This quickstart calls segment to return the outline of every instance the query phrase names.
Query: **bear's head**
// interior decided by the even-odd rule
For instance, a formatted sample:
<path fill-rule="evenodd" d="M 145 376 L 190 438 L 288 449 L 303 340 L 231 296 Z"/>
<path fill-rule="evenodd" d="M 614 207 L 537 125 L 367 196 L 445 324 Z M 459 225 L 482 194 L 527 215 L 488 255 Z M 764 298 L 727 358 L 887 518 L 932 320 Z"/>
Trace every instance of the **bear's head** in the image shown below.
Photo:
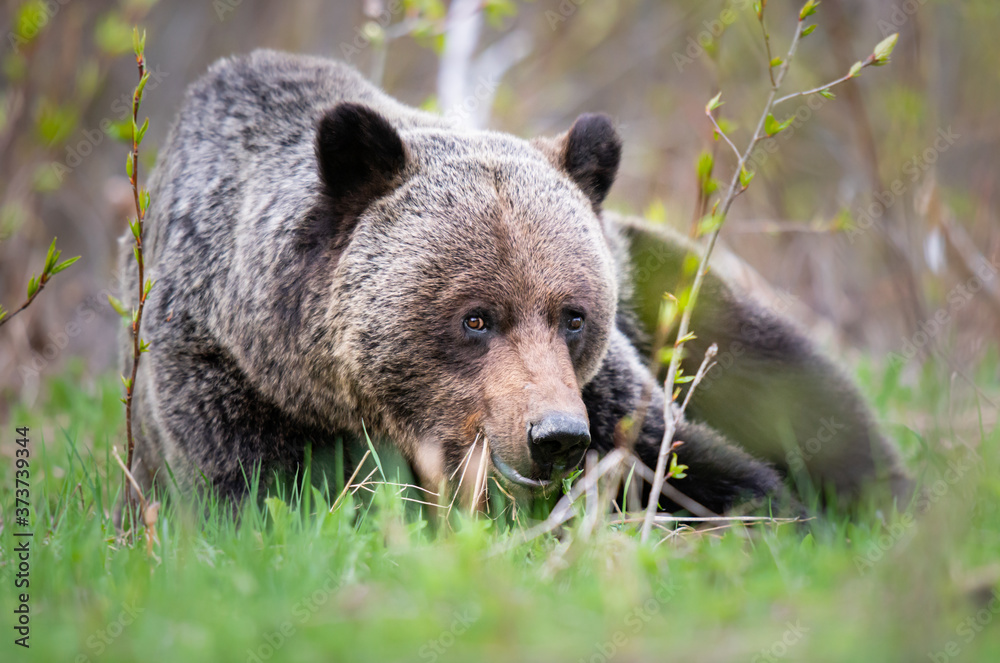
<path fill-rule="evenodd" d="M 322 237 L 333 264 L 331 306 L 324 324 L 332 330 L 335 371 L 349 386 L 353 408 L 366 425 L 393 440 L 410 459 L 424 482 L 434 484 L 453 476 L 473 475 L 489 463 L 511 484 L 533 489 L 545 487 L 578 465 L 590 443 L 589 424 L 580 390 L 596 373 L 605 354 L 616 315 L 617 286 L 612 259 L 598 210 L 614 179 L 620 156 L 620 140 L 607 117 L 582 115 L 565 135 L 530 143 L 502 133 L 405 126 L 398 128 L 368 106 L 344 103 L 326 112 L 318 124 L 316 147 L 322 202 L 313 222 L 312 237 Z"/>

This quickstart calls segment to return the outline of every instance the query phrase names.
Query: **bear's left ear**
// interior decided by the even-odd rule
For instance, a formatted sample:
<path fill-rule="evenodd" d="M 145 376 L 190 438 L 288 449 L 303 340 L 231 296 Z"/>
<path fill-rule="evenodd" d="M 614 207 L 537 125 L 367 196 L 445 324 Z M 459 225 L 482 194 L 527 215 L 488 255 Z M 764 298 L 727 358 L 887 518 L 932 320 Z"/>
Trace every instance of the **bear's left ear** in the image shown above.
<path fill-rule="evenodd" d="M 386 194 L 396 186 L 407 163 L 406 149 L 398 133 L 385 118 L 373 109 L 362 104 L 342 103 L 325 113 L 318 123 L 315 147 L 320 176 L 328 199 L 340 223 L 351 225 L 355 219 L 373 200 Z M 342 233 L 351 229 L 339 227 L 331 229 Z"/>
<path fill-rule="evenodd" d="M 531 143 L 548 156 L 555 166 L 565 171 L 591 200 L 596 209 L 600 206 L 614 181 L 620 162 L 622 144 L 609 116 L 602 114 L 584 114 L 579 116 L 568 132 L 553 139 L 536 139 Z"/>

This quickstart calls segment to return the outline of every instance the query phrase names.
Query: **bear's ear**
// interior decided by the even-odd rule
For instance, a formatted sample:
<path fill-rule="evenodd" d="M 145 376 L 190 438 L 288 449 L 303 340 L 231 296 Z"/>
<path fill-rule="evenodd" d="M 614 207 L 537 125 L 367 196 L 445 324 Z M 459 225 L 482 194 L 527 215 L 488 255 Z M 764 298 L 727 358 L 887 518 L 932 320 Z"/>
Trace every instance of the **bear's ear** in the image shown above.
<path fill-rule="evenodd" d="M 579 116 L 568 132 L 554 139 L 537 139 L 532 143 L 550 158 L 557 167 L 563 170 L 576 182 L 597 208 L 601 205 L 614 181 L 620 162 L 622 144 L 610 118 L 603 114 L 584 114 Z"/>
<path fill-rule="evenodd" d="M 399 135 L 386 119 L 369 107 L 353 103 L 342 103 L 326 112 L 318 123 L 316 138 L 316 153 L 320 176 L 333 213 L 340 218 L 350 218 L 359 215 L 371 201 L 385 194 L 398 184 L 398 180 L 407 163 L 406 149 Z"/>

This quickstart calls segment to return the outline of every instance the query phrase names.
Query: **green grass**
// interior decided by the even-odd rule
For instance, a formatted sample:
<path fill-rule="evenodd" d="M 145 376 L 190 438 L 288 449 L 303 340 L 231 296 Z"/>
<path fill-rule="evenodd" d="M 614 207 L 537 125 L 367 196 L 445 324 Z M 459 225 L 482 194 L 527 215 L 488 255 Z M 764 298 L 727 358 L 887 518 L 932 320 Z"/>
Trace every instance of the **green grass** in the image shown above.
<path fill-rule="evenodd" d="M 32 408 L 16 406 L 0 437 L 0 506 L 4 522 L 0 538 L 1 660 L 78 661 L 607 661 L 1000 661 L 1000 616 L 987 608 L 1000 578 L 1000 455 L 995 412 L 984 411 L 982 425 L 975 401 L 931 368 L 912 387 L 900 384 L 898 372 L 861 367 L 861 379 L 888 428 L 905 447 L 911 467 L 929 489 L 972 445 L 977 460 L 913 521 L 904 514 L 849 522 L 841 518 L 816 519 L 806 524 L 678 533 L 656 547 L 639 545 L 637 533 L 601 524 L 589 541 L 576 540 L 558 564 L 559 540 L 546 536 L 497 554 L 498 547 L 516 542 L 524 531 L 503 520 L 454 518 L 449 526 L 429 525 L 387 487 L 367 501 L 348 499 L 329 513 L 337 488 L 311 490 L 304 506 L 295 490 L 246 503 L 239 528 L 225 510 L 209 504 L 203 517 L 169 503 L 157 521 L 156 560 L 147 555 L 144 544 L 118 544 L 109 518 L 122 483 L 109 449 L 123 440 L 117 376 L 89 380 L 80 366 L 50 381 Z M 15 426 L 30 426 L 32 529 L 30 568 L 30 651 L 13 646 L 16 561 L 13 513 Z M 997 375 L 995 362 L 979 375 Z"/>

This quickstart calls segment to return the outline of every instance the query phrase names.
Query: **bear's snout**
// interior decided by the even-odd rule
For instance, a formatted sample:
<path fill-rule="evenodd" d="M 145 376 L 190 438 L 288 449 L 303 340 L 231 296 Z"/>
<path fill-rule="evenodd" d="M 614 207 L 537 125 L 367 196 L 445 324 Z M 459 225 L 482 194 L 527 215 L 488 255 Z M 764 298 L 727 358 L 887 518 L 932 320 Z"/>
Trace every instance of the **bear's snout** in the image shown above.
<path fill-rule="evenodd" d="M 548 475 L 552 470 L 561 471 L 573 468 L 579 463 L 591 440 L 588 422 L 584 418 L 561 412 L 553 412 L 545 415 L 538 421 L 530 425 L 528 431 L 528 444 L 533 461 Z"/>

